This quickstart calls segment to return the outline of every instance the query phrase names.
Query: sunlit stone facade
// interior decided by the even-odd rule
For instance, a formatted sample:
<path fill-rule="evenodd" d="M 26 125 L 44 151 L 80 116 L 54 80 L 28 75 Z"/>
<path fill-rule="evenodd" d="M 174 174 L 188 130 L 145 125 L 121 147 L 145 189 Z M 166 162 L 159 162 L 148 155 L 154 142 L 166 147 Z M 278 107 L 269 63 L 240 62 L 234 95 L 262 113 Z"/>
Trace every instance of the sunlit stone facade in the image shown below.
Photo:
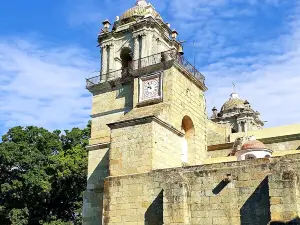
<path fill-rule="evenodd" d="M 116 18 L 112 26 L 108 20 L 103 21 L 103 27 L 98 37 L 99 46 L 101 50 L 101 71 L 98 76 L 87 79 L 87 89 L 93 94 L 92 113 L 92 131 L 89 147 L 87 189 L 84 195 L 83 225 L 188 225 L 231 225 L 244 224 L 258 225 L 276 224 L 275 221 L 289 222 L 297 219 L 300 212 L 299 178 L 300 156 L 296 150 L 300 148 L 300 126 L 296 125 L 280 128 L 264 129 L 257 112 L 253 111 L 247 102 L 234 93 L 229 101 L 225 103 L 219 115 L 215 110 L 213 118 L 209 120 L 206 110 L 205 92 L 207 89 L 204 76 L 183 57 L 183 48 L 176 31 L 171 29 L 151 4 L 144 0 L 138 0 L 134 6 Z M 258 139 L 255 143 L 247 139 L 252 134 Z M 258 157 L 247 158 L 247 153 L 252 153 Z M 269 153 L 270 157 L 261 157 L 260 153 Z M 250 126 L 238 127 L 242 122 Z"/>

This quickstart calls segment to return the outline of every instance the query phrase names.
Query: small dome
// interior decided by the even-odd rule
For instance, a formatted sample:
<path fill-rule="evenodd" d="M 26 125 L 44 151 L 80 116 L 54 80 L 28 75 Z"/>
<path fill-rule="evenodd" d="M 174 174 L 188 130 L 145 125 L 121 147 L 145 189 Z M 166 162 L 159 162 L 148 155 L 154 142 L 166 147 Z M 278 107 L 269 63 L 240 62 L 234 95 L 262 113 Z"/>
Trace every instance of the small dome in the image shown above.
<path fill-rule="evenodd" d="M 221 111 L 227 111 L 231 109 L 238 108 L 245 108 L 244 104 L 245 100 L 241 99 L 237 93 L 233 93 L 228 101 L 225 102 L 221 109 Z"/>
<path fill-rule="evenodd" d="M 162 20 L 161 16 L 154 10 L 152 6 L 148 7 L 149 6 L 146 0 L 138 0 L 135 6 L 127 10 L 120 18 L 120 20 L 123 20 L 128 19 L 135 16 L 144 16 L 148 14 L 150 14 L 155 18 Z"/>
<path fill-rule="evenodd" d="M 242 147 L 241 150 L 261 149 L 266 149 L 266 147 L 261 141 L 255 140 L 251 140 L 247 141 Z"/>

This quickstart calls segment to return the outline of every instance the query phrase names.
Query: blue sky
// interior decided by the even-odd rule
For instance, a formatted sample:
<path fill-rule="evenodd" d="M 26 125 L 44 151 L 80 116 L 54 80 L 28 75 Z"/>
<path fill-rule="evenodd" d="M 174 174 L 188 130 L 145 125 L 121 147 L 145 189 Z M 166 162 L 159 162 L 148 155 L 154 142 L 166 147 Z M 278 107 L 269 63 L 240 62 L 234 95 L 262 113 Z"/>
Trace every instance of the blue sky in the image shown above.
<path fill-rule="evenodd" d="M 0 135 L 4 133 L 11 127 L 17 125 L 34 125 L 52 129 L 69 129 L 75 126 L 83 127 L 89 119 L 91 103 L 91 96 L 85 89 L 85 79 L 100 68 L 100 58 L 96 40 L 104 19 L 114 21 L 115 17 L 134 5 L 135 0 L 64 0 L 48 1 L 33 0 L 27 1 L 19 0 L 1 1 L 0 12 Z M 193 59 L 193 42 L 195 41 L 196 66 L 206 77 L 206 83 L 210 91 L 206 92 L 208 113 L 213 106 L 220 108 L 233 90 L 231 82 L 236 82 L 237 90 L 241 97 L 248 100 L 256 110 L 260 111 L 262 119 L 267 121 L 267 127 L 296 123 L 300 122 L 299 98 L 300 92 L 300 6 L 299 0 L 196 0 L 192 1 L 174 0 L 152 0 L 150 2 L 162 16 L 165 22 L 169 22 L 179 33 L 181 40 L 185 40 L 185 55 L 192 63 Z"/>

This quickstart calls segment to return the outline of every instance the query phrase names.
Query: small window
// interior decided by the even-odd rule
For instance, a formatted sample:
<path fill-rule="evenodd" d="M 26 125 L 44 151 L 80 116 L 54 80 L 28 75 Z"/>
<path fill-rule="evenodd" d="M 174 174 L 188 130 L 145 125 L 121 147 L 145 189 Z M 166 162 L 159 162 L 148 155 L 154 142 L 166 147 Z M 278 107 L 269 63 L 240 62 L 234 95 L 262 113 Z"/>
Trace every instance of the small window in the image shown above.
<path fill-rule="evenodd" d="M 265 158 L 271 158 L 271 156 L 270 155 L 266 155 Z"/>
<path fill-rule="evenodd" d="M 252 160 L 257 158 L 253 155 L 249 154 L 245 156 L 245 160 Z"/>

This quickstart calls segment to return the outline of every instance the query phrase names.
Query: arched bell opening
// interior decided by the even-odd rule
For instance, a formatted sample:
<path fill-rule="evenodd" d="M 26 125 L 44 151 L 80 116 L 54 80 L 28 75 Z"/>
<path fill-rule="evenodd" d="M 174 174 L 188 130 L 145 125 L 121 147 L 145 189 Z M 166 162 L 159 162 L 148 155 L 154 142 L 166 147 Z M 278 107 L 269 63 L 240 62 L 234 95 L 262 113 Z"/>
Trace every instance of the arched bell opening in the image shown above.
<path fill-rule="evenodd" d="M 120 55 L 122 65 L 122 69 L 123 71 L 127 69 L 130 65 L 130 62 L 132 62 L 132 52 L 130 48 L 126 47 L 122 49 Z"/>
<path fill-rule="evenodd" d="M 239 133 L 235 130 L 237 129 L 231 128 L 231 133 Z"/>
<path fill-rule="evenodd" d="M 189 159 L 189 153 L 193 147 L 194 142 L 195 130 L 193 122 L 189 116 L 185 116 L 182 121 L 182 129 L 184 132 L 184 136 L 182 140 L 182 163 L 188 163 Z"/>

